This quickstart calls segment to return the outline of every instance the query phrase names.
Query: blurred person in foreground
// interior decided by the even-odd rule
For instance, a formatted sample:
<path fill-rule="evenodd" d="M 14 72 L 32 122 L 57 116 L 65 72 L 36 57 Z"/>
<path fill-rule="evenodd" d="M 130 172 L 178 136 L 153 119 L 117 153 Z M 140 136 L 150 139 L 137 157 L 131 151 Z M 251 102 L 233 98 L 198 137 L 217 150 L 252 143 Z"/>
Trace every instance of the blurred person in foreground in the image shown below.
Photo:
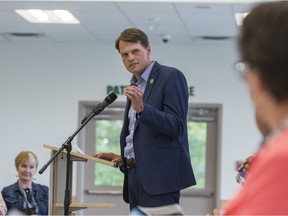
<path fill-rule="evenodd" d="M 243 185 L 247 176 L 249 172 L 250 165 L 251 165 L 255 156 L 254 154 L 246 158 L 243 162 L 237 169 L 238 173 L 237 172 L 236 179 L 237 183 L 239 183 Z M 264 118 L 262 118 L 258 115 L 260 115 L 256 110 L 255 117 L 256 123 L 258 127 L 259 130 L 263 136 L 263 139 L 262 139 L 260 144 L 263 145 L 269 137 L 271 133 L 271 137 L 272 135 L 272 134 L 267 123 L 266 123 Z"/>
<path fill-rule="evenodd" d="M 18 211 L 24 214 L 29 215 L 48 215 L 48 187 L 44 185 L 38 184 L 33 182 L 33 177 L 37 170 L 38 164 L 39 164 L 37 156 L 31 151 L 22 151 L 16 156 L 15 160 L 15 164 L 16 170 L 18 174 L 18 178 L 17 182 L 9 186 L 3 188 L 2 195 L 7 207 L 8 213 Z"/>
<path fill-rule="evenodd" d="M 243 75 L 251 94 L 256 113 L 257 121 L 264 123 L 270 133 L 265 139 L 264 143 L 256 154 L 249 168 L 249 173 L 246 178 L 245 182 L 236 196 L 227 205 L 223 212 L 224 215 L 288 215 L 288 186 L 287 188 L 288 176 L 287 168 L 288 162 L 288 2 L 283 1 L 266 3 L 255 6 L 252 10 L 244 19 L 239 39 L 239 48 L 243 63 L 247 66 Z"/>
<path fill-rule="evenodd" d="M 180 190 L 196 184 L 190 158 L 187 132 L 188 88 L 186 80 L 182 72 L 175 68 L 162 65 L 155 61 L 151 60 L 151 47 L 149 43 L 148 37 L 142 30 L 135 28 L 130 28 L 123 31 L 116 41 L 115 46 L 119 53 L 126 68 L 132 74 L 131 81 L 131 85 L 125 89 L 125 95 L 127 98 L 127 102 L 124 114 L 124 120 L 120 138 L 121 156 L 111 153 L 99 153 L 95 155 L 96 157 L 114 162 L 119 166 L 124 175 L 123 197 L 125 202 L 129 203 L 131 209 L 137 206 L 148 207 L 157 207 L 172 204 L 178 204 L 180 197 Z"/>
<path fill-rule="evenodd" d="M 7 210 L 5 202 L 3 199 L 1 192 L 0 194 L 0 214 L 1 216 L 6 214 Z"/>

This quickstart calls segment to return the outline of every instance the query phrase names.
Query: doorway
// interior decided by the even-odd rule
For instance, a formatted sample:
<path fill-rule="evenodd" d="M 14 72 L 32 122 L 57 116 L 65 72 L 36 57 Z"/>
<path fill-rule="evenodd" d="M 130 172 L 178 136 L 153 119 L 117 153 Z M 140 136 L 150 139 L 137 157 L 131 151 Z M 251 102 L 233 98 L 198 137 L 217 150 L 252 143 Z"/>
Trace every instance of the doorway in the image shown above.
<path fill-rule="evenodd" d="M 220 143 L 221 115 L 222 107 L 218 104 L 189 104 L 189 109 L 187 117 L 190 152 L 191 159 L 197 182 L 197 185 L 186 189 L 181 192 L 180 204 L 185 214 L 190 215 L 202 215 L 208 213 L 212 213 L 214 208 L 219 206 L 220 178 Z M 109 215 L 129 215 L 129 207 L 122 199 L 122 192 L 123 174 L 117 169 L 93 162 L 89 162 L 84 164 L 79 164 L 77 168 L 77 202 L 90 203 L 113 203 L 117 207 L 106 209 L 86 209 L 81 212 L 85 215 L 91 214 L 96 215 L 110 214 Z M 92 155 L 98 152 L 105 152 L 110 151 L 119 154 L 119 136 L 122 125 L 122 121 L 124 113 L 125 102 L 115 102 L 108 107 L 99 115 L 94 118 L 87 124 L 85 129 L 79 136 L 79 147 L 87 154 Z M 80 102 L 79 114 L 81 120 L 87 113 L 89 113 L 95 102 Z"/>

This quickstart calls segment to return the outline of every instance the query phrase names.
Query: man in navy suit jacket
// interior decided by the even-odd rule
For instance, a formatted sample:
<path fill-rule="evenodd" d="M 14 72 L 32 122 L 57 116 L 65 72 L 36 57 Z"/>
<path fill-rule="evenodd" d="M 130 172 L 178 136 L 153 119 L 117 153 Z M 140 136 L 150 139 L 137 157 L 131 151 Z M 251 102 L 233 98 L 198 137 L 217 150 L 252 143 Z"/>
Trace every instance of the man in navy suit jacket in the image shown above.
<path fill-rule="evenodd" d="M 196 184 L 196 183 L 190 159 L 187 132 L 188 90 L 186 80 L 183 74 L 176 68 L 160 65 L 157 61 L 152 61 L 150 57 L 151 49 L 147 35 L 141 30 L 134 28 L 130 28 L 123 31 L 116 41 L 115 45 L 121 56 L 126 69 L 133 74 L 131 81 L 131 85 L 125 89 L 125 94 L 128 99 L 125 110 L 124 117 L 124 121 L 120 138 L 121 152 L 121 156 L 111 153 L 99 153 L 95 155 L 96 157 L 112 161 L 118 165 L 125 176 L 124 178 L 123 197 L 126 203 L 130 203 L 130 210 L 136 206 L 151 207 L 156 207 L 170 204 L 179 203 L 180 195 L 180 190 Z"/>

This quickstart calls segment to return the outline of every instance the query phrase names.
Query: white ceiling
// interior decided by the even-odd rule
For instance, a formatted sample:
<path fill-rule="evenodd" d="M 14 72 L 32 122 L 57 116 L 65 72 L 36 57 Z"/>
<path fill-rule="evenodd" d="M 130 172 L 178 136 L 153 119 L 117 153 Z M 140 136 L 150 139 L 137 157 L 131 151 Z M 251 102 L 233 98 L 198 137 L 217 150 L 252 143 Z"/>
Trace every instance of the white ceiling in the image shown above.
<path fill-rule="evenodd" d="M 123 29 L 130 27 L 137 27 L 145 31 L 149 35 L 151 43 L 163 43 L 162 39 L 163 35 L 168 34 L 172 37 L 169 43 L 176 43 L 187 44 L 203 42 L 217 43 L 229 40 L 237 35 L 238 28 L 234 16 L 235 12 L 241 12 L 246 11 L 251 7 L 253 3 L 245 1 L 242 3 L 231 3 L 227 2 L 219 3 L 200 1 L 192 3 L 170 2 L 166 3 L 130 2 L 112 2 L 104 1 L 100 2 L 90 1 L 37 1 L 0 1 L 0 42 L 29 41 L 50 41 L 59 43 L 62 42 L 82 42 L 113 43 Z M 63 24 L 34 24 L 30 23 L 15 13 L 14 9 L 67 9 L 80 21 L 80 25 L 74 24 L 67 25 Z M 151 22 L 155 24 L 153 30 L 148 29 Z M 34 34 L 38 34 L 41 36 L 27 37 L 30 33 Z M 203 37 L 211 37 L 215 40 L 204 40 Z M 13 34 L 20 34 L 20 36 L 13 36 Z M 227 40 L 220 40 L 223 36 Z"/>

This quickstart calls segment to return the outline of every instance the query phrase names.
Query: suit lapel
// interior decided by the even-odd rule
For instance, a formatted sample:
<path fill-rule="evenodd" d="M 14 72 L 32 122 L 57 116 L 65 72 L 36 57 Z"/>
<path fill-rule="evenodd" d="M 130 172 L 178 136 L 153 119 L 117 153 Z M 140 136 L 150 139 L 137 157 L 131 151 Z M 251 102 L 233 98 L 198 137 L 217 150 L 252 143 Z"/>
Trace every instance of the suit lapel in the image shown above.
<path fill-rule="evenodd" d="M 127 97 L 126 107 L 125 107 L 123 123 L 123 127 L 121 132 L 121 136 L 122 134 L 125 138 L 126 137 L 128 132 L 127 133 L 129 121 L 128 116 L 131 104 L 131 102 Z"/>
<path fill-rule="evenodd" d="M 145 90 L 143 97 L 143 102 L 146 103 L 150 95 L 156 81 L 159 74 L 160 67 L 161 67 L 159 63 L 157 62 L 156 61 L 152 69 L 148 79 L 147 82 Z"/>

